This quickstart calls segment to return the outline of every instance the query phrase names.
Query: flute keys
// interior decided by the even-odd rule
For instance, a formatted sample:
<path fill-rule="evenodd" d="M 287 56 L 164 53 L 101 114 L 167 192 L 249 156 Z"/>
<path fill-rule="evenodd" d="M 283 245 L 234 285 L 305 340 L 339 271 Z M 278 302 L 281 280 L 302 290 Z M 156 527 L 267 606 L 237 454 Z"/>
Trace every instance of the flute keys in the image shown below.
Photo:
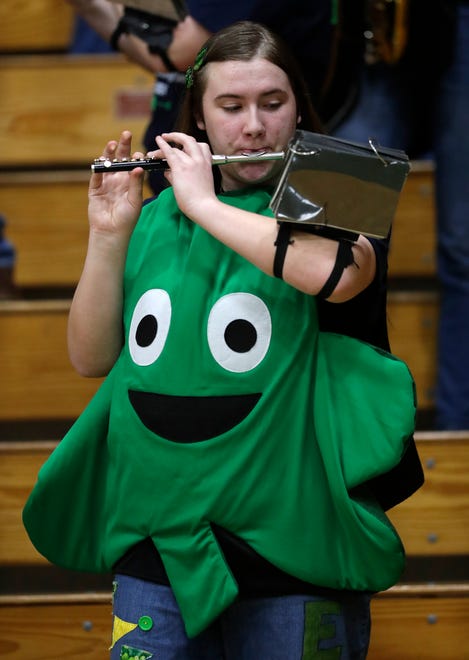
<path fill-rule="evenodd" d="M 104 157 L 94 158 L 94 165 L 96 165 L 107 168 L 111 168 L 112 166 L 112 161 L 108 158 Z"/>

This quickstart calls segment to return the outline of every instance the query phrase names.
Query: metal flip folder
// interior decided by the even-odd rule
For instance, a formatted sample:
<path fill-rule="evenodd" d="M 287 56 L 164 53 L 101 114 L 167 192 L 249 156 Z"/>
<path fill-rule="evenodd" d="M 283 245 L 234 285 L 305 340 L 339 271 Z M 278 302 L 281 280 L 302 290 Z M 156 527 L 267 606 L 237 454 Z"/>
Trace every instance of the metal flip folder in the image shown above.
<path fill-rule="evenodd" d="M 298 130 L 286 151 L 284 168 L 271 202 L 271 207 L 277 220 L 312 226 L 308 230 L 336 231 L 352 237 L 360 234 L 381 238 L 388 236 L 397 206 L 400 194 L 410 169 L 409 158 L 403 151 L 381 147 L 372 140 L 367 144 L 361 144 L 310 132 Z"/>

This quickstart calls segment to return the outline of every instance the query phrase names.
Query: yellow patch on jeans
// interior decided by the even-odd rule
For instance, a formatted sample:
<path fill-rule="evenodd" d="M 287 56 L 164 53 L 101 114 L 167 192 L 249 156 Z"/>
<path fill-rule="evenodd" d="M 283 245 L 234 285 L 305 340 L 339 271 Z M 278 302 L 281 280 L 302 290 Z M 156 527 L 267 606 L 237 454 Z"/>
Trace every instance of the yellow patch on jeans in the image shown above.
<path fill-rule="evenodd" d="M 121 619 L 117 616 L 114 616 L 113 623 L 112 637 L 112 641 L 111 648 L 113 648 L 117 641 L 123 637 L 123 636 L 132 631 L 136 628 L 138 624 L 134 623 L 127 622 Z"/>

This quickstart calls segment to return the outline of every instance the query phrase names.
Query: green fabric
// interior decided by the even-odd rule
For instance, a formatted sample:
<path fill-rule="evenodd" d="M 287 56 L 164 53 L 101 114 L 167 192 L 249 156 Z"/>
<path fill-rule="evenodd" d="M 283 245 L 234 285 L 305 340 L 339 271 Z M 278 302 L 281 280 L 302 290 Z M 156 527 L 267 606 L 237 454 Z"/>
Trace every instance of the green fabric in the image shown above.
<path fill-rule="evenodd" d="M 239 590 L 211 529 L 212 521 L 240 537 L 276 566 L 311 583 L 340 589 L 383 590 L 398 581 L 405 563 L 401 541 L 380 507 L 356 488 L 372 477 L 385 472 L 398 463 L 415 423 L 414 383 L 405 363 L 356 339 L 318 332 L 315 300 L 266 275 L 179 213 L 170 188 L 144 209 L 130 244 L 125 279 L 125 344 L 118 361 L 91 402 L 39 472 L 38 481 L 24 509 L 24 523 L 35 547 L 53 563 L 79 570 L 103 572 L 109 570 L 129 547 L 150 535 L 161 554 L 190 637 L 200 632 L 234 600 Z M 145 425 L 129 398 L 129 392 L 144 392 L 153 406 L 152 394 L 166 395 L 160 416 L 173 415 L 160 434 Z M 231 310 L 233 320 L 244 318 L 257 330 L 257 342 L 252 350 L 226 348 Z M 234 400 L 238 404 L 253 394 L 259 399 L 246 415 L 214 435 L 202 430 L 221 418 Z M 222 196 L 225 202 L 268 215 L 269 193 L 262 191 Z M 136 327 L 147 328 L 153 303 L 158 307 L 158 340 L 151 343 L 146 335 L 136 346 Z M 172 425 L 188 435 L 171 441 Z M 198 442 L 191 441 L 195 432 L 208 434 Z"/>

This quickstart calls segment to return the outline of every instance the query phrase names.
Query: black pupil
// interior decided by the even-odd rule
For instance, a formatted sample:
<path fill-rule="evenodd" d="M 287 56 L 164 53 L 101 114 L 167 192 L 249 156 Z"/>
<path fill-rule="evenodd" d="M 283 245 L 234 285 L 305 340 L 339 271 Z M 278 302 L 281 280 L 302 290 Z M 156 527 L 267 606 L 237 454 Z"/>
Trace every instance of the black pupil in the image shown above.
<path fill-rule="evenodd" d="M 136 341 L 139 346 L 144 347 L 149 346 L 154 340 L 157 334 L 158 326 L 157 320 L 155 316 L 149 314 L 142 318 L 138 325 L 136 333 Z"/>
<path fill-rule="evenodd" d="M 255 327 L 248 321 L 241 319 L 237 319 L 228 324 L 225 330 L 224 336 L 227 346 L 232 350 L 239 353 L 243 353 L 249 351 L 255 344 L 257 340 L 257 333 Z"/>

